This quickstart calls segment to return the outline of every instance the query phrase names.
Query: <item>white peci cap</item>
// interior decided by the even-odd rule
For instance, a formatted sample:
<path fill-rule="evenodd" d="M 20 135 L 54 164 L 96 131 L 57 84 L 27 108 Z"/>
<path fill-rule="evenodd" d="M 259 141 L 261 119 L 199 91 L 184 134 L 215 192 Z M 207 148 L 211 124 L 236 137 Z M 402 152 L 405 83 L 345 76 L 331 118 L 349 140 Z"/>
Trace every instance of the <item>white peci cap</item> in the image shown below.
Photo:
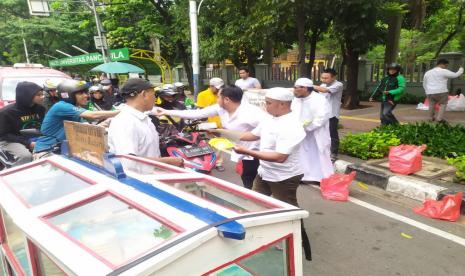
<path fill-rule="evenodd" d="M 209 82 L 209 85 L 213 86 L 218 89 L 220 89 L 224 86 L 224 82 L 221 78 L 213 77 L 215 78 L 211 78 Z"/>
<path fill-rule="evenodd" d="M 293 100 L 294 96 L 294 95 L 289 89 L 280 87 L 276 87 L 268 90 L 265 96 L 267 98 L 276 100 L 280 101 L 284 101 L 288 102 Z"/>
<path fill-rule="evenodd" d="M 311 79 L 305 78 L 300 78 L 296 80 L 295 85 L 295 86 L 312 87 L 313 87 L 313 83 Z"/>

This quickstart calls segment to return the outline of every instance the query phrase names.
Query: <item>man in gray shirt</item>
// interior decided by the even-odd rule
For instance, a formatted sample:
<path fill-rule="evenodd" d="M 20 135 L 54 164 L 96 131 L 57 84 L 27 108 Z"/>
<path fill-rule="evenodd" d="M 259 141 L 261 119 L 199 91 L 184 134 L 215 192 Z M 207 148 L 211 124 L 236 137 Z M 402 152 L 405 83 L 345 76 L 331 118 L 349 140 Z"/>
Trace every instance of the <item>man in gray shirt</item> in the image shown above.
<path fill-rule="evenodd" d="M 335 70 L 331 68 L 325 68 L 320 77 L 322 84 L 319 86 L 313 86 L 314 90 L 315 90 L 321 93 L 326 93 L 331 107 L 331 113 L 329 123 L 330 134 L 331 140 L 331 158 L 334 162 L 337 157 L 339 146 L 338 124 L 339 120 L 339 115 L 341 103 L 343 87 L 343 84 L 336 79 L 337 74 Z"/>

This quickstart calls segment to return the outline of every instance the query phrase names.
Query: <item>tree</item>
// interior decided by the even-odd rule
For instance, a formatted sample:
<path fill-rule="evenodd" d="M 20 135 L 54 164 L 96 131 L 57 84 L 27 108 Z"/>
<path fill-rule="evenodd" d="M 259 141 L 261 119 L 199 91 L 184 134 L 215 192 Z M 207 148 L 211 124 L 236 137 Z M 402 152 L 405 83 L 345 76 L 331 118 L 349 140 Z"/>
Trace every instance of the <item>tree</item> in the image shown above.
<path fill-rule="evenodd" d="M 357 90 L 358 72 L 358 61 L 361 54 L 365 54 L 376 42 L 381 41 L 382 33 L 381 31 L 382 27 L 378 20 L 380 17 L 380 10 L 381 0 L 352 0 L 352 1 L 338 0 L 334 8 L 335 13 L 334 22 L 334 30 L 336 34 L 341 40 L 341 51 L 347 66 L 347 85 L 344 96 L 344 106 L 349 109 L 353 109 L 357 107 L 359 102 L 359 95 Z"/>
<path fill-rule="evenodd" d="M 268 62 L 272 61 L 270 57 L 274 49 L 278 49 L 290 47 L 291 43 L 289 34 L 291 18 L 286 14 L 286 8 L 290 1 L 262 0 L 254 1 L 242 0 L 238 1 L 218 0 L 203 4 L 199 18 L 201 51 L 201 56 L 206 60 L 219 60 L 230 59 L 237 68 L 246 65 L 253 75 L 255 65 L 258 61 L 262 61 L 266 55 Z"/>
<path fill-rule="evenodd" d="M 67 52 L 72 52 L 76 51 L 70 46 L 74 44 L 78 45 L 82 48 L 90 50 L 93 44 L 92 36 L 95 29 L 89 23 L 93 18 L 92 14 L 87 10 L 82 8 L 78 3 L 72 2 L 68 3 L 64 2 L 52 2 L 53 11 L 50 17 L 29 16 L 27 2 L 20 0 L 4 0 L 0 2 L 0 43 L 3 49 L 0 58 L 0 64 L 8 64 L 26 61 L 23 45 L 23 38 L 25 39 L 29 50 L 31 62 L 47 63 L 48 59 L 45 55 L 56 55 L 55 49 L 60 49 Z"/>
<path fill-rule="evenodd" d="M 395 1 L 390 2 L 386 2 L 383 6 L 382 11 L 384 19 L 388 26 L 386 41 L 386 46 L 385 50 L 384 63 L 387 64 L 391 63 L 396 62 L 398 56 L 399 48 L 399 43 L 401 30 L 403 19 L 404 14 L 407 12 L 406 8 L 407 4 L 401 2 Z"/>
<path fill-rule="evenodd" d="M 301 76 L 310 77 L 316 55 L 317 43 L 321 38 L 322 34 L 327 31 L 333 18 L 333 12 L 327 7 L 333 5 L 334 0 L 321 1 L 315 0 L 308 1 L 300 0 L 296 0 L 294 4 L 296 23 L 298 47 L 299 51 L 298 60 L 299 71 Z M 307 42 L 309 45 L 310 52 L 309 57 L 309 64 L 305 63 L 307 54 L 306 47 Z"/>

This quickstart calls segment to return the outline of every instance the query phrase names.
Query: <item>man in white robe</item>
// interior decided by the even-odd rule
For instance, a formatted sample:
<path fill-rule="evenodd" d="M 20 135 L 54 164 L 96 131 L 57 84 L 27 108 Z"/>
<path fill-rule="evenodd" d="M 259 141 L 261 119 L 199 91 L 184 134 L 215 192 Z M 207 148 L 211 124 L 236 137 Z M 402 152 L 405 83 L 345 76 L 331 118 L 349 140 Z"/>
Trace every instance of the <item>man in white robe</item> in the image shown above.
<path fill-rule="evenodd" d="M 294 89 L 295 98 L 292 102 L 291 108 L 293 113 L 298 116 L 302 123 L 306 132 L 306 136 L 301 145 L 300 152 L 300 164 L 304 171 L 303 183 L 319 183 L 321 179 L 326 178 L 334 173 L 334 169 L 331 160 L 331 141 L 329 129 L 329 120 L 331 113 L 331 108 L 327 99 L 324 95 L 313 90 L 313 82 L 307 78 L 300 78 L 295 82 Z"/>

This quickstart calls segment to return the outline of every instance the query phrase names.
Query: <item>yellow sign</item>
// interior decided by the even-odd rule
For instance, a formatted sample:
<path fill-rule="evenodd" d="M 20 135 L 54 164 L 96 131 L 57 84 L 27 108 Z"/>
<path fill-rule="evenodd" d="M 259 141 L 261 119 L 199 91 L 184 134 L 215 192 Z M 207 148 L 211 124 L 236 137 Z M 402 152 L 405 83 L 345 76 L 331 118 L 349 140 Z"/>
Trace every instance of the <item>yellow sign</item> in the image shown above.
<path fill-rule="evenodd" d="M 104 161 L 103 157 L 107 148 L 107 144 L 105 134 L 105 128 L 100 126 L 93 125 L 74 122 L 69 121 L 65 121 L 64 124 L 66 137 L 68 141 L 70 155 L 80 159 L 97 165 L 102 166 Z"/>

